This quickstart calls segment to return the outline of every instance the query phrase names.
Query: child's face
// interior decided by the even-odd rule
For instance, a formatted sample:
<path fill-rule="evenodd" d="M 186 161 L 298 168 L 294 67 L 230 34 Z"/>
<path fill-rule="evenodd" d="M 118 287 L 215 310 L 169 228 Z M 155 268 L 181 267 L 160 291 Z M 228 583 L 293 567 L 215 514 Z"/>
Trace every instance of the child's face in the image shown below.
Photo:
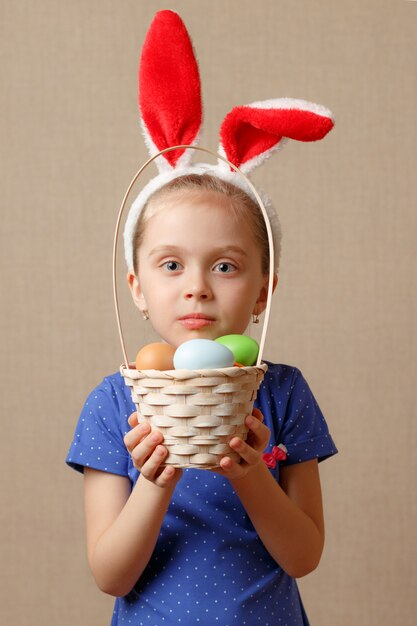
<path fill-rule="evenodd" d="M 226 334 L 243 334 L 253 313 L 261 314 L 266 304 L 268 277 L 263 275 L 261 269 L 261 253 L 254 239 L 250 223 L 236 217 L 218 193 L 205 191 L 191 194 L 175 191 L 163 200 L 163 207 L 147 220 L 143 240 L 139 250 L 138 259 L 139 272 L 137 278 L 133 273 L 127 276 L 135 303 L 142 310 L 147 309 L 153 326 L 162 339 L 176 347 L 188 339 L 205 338 L 213 339 Z"/>

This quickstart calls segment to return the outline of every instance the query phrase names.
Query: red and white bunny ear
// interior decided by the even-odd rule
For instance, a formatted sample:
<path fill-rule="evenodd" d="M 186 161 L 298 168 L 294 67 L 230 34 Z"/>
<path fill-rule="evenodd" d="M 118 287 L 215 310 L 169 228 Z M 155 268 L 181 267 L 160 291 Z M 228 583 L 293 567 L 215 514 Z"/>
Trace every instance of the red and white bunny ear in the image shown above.
<path fill-rule="evenodd" d="M 156 14 L 149 29 L 143 46 L 139 68 L 139 102 L 145 139 L 151 156 L 168 147 L 195 143 L 202 123 L 202 109 L 200 80 L 197 62 L 193 50 L 192 43 L 184 24 L 177 13 L 164 9 Z M 156 159 L 158 167 L 163 170 L 186 164 L 191 158 L 190 149 L 166 152 L 163 159 Z"/>
<path fill-rule="evenodd" d="M 235 107 L 225 118 L 220 129 L 220 153 L 224 154 L 228 160 L 241 169 L 243 173 L 248 174 L 256 167 L 263 163 L 271 154 L 282 146 L 287 138 L 303 141 L 315 141 L 323 138 L 334 126 L 331 112 L 323 106 L 302 100 L 283 98 L 253 103 L 249 105 Z"/>

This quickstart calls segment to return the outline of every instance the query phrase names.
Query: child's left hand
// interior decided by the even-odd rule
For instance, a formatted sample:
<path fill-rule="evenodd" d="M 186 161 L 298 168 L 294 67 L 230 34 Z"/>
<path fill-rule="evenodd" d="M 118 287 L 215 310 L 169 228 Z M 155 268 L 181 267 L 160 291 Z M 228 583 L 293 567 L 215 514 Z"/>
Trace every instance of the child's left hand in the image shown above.
<path fill-rule="evenodd" d="M 233 437 L 229 443 L 230 447 L 241 456 L 240 461 L 234 461 L 227 456 L 223 457 L 220 461 L 220 469 L 215 469 L 214 471 L 230 479 L 237 479 L 242 478 L 248 474 L 254 467 L 263 462 L 262 456 L 270 440 L 270 430 L 263 422 L 263 415 L 259 409 L 254 409 L 253 414 L 247 417 L 245 421 L 249 429 L 246 442 L 237 437 Z"/>

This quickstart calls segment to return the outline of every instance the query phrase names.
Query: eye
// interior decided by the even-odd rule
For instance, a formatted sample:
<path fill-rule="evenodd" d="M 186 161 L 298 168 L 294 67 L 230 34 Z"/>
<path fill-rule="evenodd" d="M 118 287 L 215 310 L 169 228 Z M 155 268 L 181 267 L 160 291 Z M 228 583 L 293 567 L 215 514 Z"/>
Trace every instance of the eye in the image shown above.
<path fill-rule="evenodd" d="M 169 262 L 165 262 L 162 267 L 168 271 L 171 272 L 175 272 L 180 270 L 182 266 L 181 265 L 179 262 L 175 261 L 167 261 Z"/>
<path fill-rule="evenodd" d="M 231 263 L 225 262 L 220 262 L 222 263 L 218 263 L 214 268 L 214 272 L 215 271 L 222 273 L 230 273 L 236 270 L 236 266 Z"/>

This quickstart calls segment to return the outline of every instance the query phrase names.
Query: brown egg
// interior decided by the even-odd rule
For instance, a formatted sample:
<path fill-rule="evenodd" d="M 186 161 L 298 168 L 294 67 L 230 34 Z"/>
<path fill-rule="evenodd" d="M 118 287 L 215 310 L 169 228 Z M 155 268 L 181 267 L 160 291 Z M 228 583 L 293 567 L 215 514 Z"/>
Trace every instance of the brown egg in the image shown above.
<path fill-rule="evenodd" d="M 137 370 L 146 370 L 150 369 L 161 370 L 169 370 L 174 369 L 173 361 L 173 357 L 176 350 L 173 346 L 165 343 L 150 343 L 152 344 L 145 345 L 138 353 L 136 357 L 136 366 Z"/>

